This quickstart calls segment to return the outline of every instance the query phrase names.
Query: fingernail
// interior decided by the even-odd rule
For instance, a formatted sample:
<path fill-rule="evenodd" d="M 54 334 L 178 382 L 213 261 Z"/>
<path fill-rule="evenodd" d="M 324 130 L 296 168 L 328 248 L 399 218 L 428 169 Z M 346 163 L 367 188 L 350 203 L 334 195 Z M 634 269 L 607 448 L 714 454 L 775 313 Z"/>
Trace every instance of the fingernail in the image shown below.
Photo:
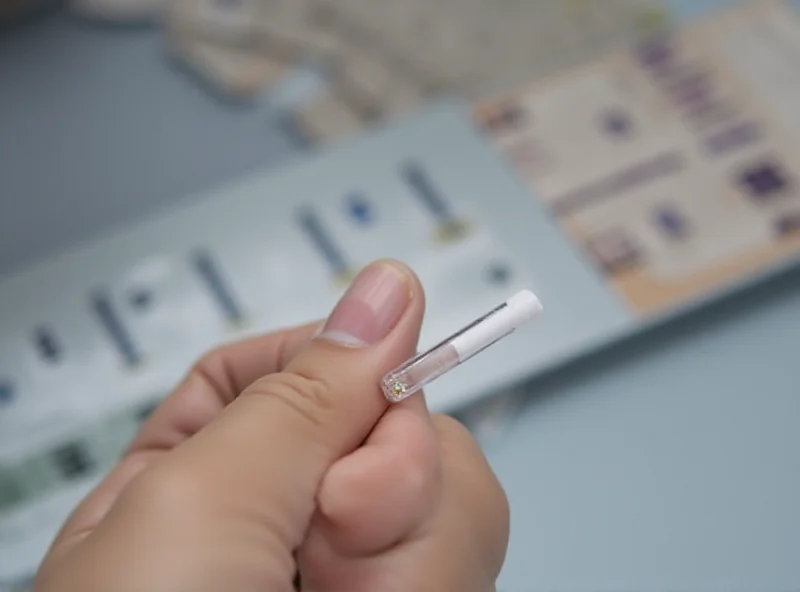
<path fill-rule="evenodd" d="M 350 347 L 363 347 L 372 345 L 383 339 L 393 328 L 408 306 L 410 299 L 410 288 L 407 275 L 396 267 L 388 263 L 377 263 L 368 267 L 361 272 L 336 306 L 324 326 L 319 337 Z"/>

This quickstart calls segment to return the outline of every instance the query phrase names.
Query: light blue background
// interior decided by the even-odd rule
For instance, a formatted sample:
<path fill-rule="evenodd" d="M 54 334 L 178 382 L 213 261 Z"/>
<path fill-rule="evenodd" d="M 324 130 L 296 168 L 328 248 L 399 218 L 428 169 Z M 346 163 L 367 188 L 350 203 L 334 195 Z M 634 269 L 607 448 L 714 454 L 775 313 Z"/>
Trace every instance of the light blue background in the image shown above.
<path fill-rule="evenodd" d="M 489 456 L 510 496 L 513 519 L 511 546 L 501 582 L 501 590 L 607 590 L 786 591 L 800 589 L 800 431 L 800 390 L 797 369 L 800 335 L 800 275 L 792 274 L 747 294 L 678 321 L 533 384 L 512 430 L 489 446 Z"/>
<path fill-rule="evenodd" d="M 796 274 L 690 317 L 537 382 L 512 429 L 500 440 L 489 443 L 488 454 L 508 490 L 514 513 L 512 542 L 500 589 L 512 591 L 682 590 L 800 590 L 800 433 L 800 389 L 797 366 L 800 355 L 800 277 Z M 130 220 L 175 199 L 266 163 L 282 163 L 297 153 L 297 145 L 282 130 L 281 112 L 265 104 L 251 110 L 223 107 L 172 71 L 161 59 L 157 36 L 148 32 L 117 32 L 80 26 L 63 16 L 33 28 L 3 33 L 0 46 L 0 270 L 12 269 L 86 235 Z M 679 3 L 683 16 L 694 16 L 718 2 L 684 0 Z M 129 73 L 121 83 L 117 73 Z"/>

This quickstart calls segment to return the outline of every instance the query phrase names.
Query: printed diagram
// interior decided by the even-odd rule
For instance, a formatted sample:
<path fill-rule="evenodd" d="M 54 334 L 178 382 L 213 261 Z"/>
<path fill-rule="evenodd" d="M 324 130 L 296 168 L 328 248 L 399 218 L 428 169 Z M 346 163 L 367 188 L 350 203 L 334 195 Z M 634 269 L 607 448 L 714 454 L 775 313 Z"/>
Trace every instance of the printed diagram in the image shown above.
<path fill-rule="evenodd" d="M 800 16 L 781 0 L 763 0 L 720 13 L 680 31 L 663 32 L 564 75 L 511 96 L 484 103 L 476 110 L 476 119 L 597 268 L 636 311 L 646 315 L 684 304 L 800 253 L 800 190 L 793 165 L 800 155 L 800 130 L 788 105 L 800 103 L 800 77 L 795 66 L 800 60 Z"/>
<path fill-rule="evenodd" d="M 317 63 L 328 77 L 328 87 L 297 109 L 293 117 L 301 131 L 313 141 L 332 140 L 376 122 L 389 121 L 432 98 L 454 94 L 471 100 L 486 98 L 574 66 L 637 38 L 644 31 L 662 24 L 667 17 L 655 0 L 542 0 L 534 2 L 503 0 L 487 3 L 482 0 L 409 0 L 403 3 L 380 0 L 172 0 L 167 31 L 174 51 L 211 83 L 235 94 L 251 94 L 266 86 L 293 65 Z"/>

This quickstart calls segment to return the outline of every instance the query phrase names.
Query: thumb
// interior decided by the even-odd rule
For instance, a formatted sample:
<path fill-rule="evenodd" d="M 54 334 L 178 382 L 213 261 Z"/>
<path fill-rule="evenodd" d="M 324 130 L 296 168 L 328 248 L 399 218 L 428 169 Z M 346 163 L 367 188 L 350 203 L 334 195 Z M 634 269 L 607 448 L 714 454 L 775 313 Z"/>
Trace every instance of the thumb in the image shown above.
<path fill-rule="evenodd" d="M 418 280 L 410 270 L 395 261 L 380 261 L 363 270 L 335 308 L 318 335 L 287 364 L 283 371 L 262 377 L 252 384 L 209 425 L 179 447 L 150 473 L 150 483 L 171 483 L 166 498 L 199 501 L 206 524 L 192 527 L 195 546 L 206 538 L 210 549 L 217 549 L 224 544 L 209 523 L 217 515 L 223 531 L 235 536 L 238 523 L 252 543 L 271 554 L 280 554 L 281 571 L 293 568 L 292 552 L 301 544 L 315 509 L 315 497 L 327 470 L 338 459 L 361 446 L 388 406 L 379 387 L 382 376 L 414 353 L 424 311 L 424 295 Z M 262 526 L 259 536 L 268 539 L 252 541 L 254 527 Z"/>

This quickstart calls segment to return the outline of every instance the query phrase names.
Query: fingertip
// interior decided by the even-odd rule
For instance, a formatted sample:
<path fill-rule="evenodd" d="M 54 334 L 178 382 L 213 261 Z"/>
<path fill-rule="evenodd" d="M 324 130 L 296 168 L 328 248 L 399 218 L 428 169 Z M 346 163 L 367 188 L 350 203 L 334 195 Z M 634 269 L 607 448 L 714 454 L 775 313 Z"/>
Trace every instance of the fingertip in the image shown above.
<path fill-rule="evenodd" d="M 425 291 L 420 279 L 414 270 L 401 261 L 396 259 L 387 258 L 375 261 L 374 264 L 391 266 L 406 276 L 407 282 L 411 293 L 412 299 L 420 302 L 424 308 L 425 296 Z"/>
<path fill-rule="evenodd" d="M 409 349 L 409 353 L 413 353 L 418 341 L 422 322 L 426 308 L 426 298 L 424 286 L 415 271 L 400 260 L 392 259 L 380 259 L 373 262 L 370 266 L 387 266 L 400 273 L 404 278 L 404 282 L 408 289 L 408 303 L 403 314 L 394 327 L 393 335 L 388 335 L 389 339 L 384 340 L 380 347 L 386 347 L 397 348 L 396 339 L 406 344 L 399 349 Z"/>
<path fill-rule="evenodd" d="M 411 340 L 415 346 L 419 337 L 419 332 L 426 308 L 426 297 L 424 287 L 419 277 L 413 269 L 400 260 L 387 258 L 374 261 L 371 265 L 384 266 L 390 267 L 402 274 L 409 291 L 409 300 L 404 314 L 397 324 L 399 335 L 411 333 Z"/>

